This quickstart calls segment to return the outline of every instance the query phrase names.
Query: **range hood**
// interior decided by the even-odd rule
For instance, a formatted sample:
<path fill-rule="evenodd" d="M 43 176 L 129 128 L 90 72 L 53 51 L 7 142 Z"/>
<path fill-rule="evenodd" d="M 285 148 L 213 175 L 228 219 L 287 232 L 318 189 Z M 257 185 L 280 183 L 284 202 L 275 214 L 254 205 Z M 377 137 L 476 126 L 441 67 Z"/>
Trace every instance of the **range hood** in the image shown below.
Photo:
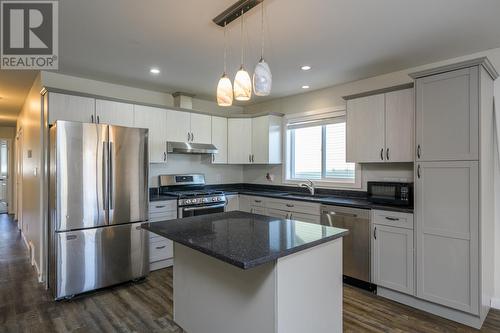
<path fill-rule="evenodd" d="M 185 142 L 167 142 L 167 153 L 188 154 L 214 154 L 218 153 L 218 149 L 212 144 L 193 143 Z"/>

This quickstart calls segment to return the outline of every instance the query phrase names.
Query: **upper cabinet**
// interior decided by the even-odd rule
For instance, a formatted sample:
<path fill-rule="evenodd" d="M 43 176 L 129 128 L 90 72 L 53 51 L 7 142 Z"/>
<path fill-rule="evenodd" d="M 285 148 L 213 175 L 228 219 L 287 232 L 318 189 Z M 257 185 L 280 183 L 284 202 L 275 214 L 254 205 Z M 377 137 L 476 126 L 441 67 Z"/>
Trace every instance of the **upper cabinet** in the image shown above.
<path fill-rule="evenodd" d="M 61 120 L 83 122 L 93 122 L 95 117 L 95 99 L 92 98 L 49 92 L 49 97 L 48 101 L 49 105 L 48 115 L 49 123 L 52 124 L 57 120 Z"/>
<path fill-rule="evenodd" d="M 132 104 L 125 103 L 106 100 L 101 100 L 97 99 L 95 109 L 96 107 L 96 119 L 95 117 L 97 123 L 105 124 L 128 127 L 134 127 L 134 105 Z"/>
<path fill-rule="evenodd" d="M 167 135 L 168 141 L 180 142 L 211 143 L 212 136 L 211 133 L 212 129 L 211 116 L 180 111 L 168 110 L 167 115 Z"/>
<path fill-rule="evenodd" d="M 413 89 L 404 89 L 386 93 L 351 99 L 347 100 L 347 161 L 360 163 L 379 162 L 413 162 L 414 130 L 414 108 Z"/>
<path fill-rule="evenodd" d="M 479 125 L 479 116 L 478 112 L 479 100 L 478 67 L 472 67 L 416 79 L 416 86 L 416 128 L 417 160 L 424 161 L 467 160 L 478 160 Z"/>
<path fill-rule="evenodd" d="M 159 108 L 138 105 L 134 105 L 134 127 L 139 128 L 147 128 L 149 131 L 149 141 L 150 163 L 163 163 L 167 161 L 166 143 L 167 141 L 167 110 Z"/>
<path fill-rule="evenodd" d="M 211 116 L 212 126 L 212 144 L 218 149 L 218 153 L 212 155 L 212 164 L 226 164 L 228 161 L 228 153 L 227 149 L 228 141 L 228 120 L 227 118 Z"/>
<path fill-rule="evenodd" d="M 281 117 L 270 115 L 248 119 L 228 119 L 228 159 L 229 163 L 238 164 L 277 164 L 281 163 L 282 151 L 282 122 Z"/>

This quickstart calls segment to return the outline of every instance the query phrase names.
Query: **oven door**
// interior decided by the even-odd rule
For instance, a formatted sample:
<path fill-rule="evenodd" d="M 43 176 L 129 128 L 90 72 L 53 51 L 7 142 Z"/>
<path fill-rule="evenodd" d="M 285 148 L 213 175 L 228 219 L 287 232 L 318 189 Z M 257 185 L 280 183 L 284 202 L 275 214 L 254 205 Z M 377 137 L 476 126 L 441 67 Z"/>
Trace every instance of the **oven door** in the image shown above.
<path fill-rule="evenodd" d="M 182 218 L 195 216 L 204 215 L 223 212 L 225 211 L 226 203 L 219 203 L 221 204 L 205 205 L 199 206 L 183 207 L 179 207 L 179 217 Z"/>

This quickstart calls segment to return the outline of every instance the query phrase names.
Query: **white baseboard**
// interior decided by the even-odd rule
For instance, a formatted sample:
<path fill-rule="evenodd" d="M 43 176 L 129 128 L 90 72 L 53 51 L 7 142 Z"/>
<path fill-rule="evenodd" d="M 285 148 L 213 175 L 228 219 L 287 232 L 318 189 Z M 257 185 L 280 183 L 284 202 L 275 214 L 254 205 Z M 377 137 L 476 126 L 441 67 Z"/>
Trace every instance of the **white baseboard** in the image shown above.
<path fill-rule="evenodd" d="M 491 301 L 491 307 L 495 309 L 500 309 L 500 298 L 492 298 Z"/>

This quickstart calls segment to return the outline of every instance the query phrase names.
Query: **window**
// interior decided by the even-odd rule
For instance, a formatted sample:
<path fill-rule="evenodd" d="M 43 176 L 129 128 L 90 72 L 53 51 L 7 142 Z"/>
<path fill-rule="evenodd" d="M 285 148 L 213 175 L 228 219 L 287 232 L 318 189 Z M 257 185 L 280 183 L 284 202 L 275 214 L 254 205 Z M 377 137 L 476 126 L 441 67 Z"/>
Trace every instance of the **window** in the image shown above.
<path fill-rule="evenodd" d="M 298 120 L 288 123 L 286 137 L 287 148 L 286 169 L 286 181 L 302 181 L 306 179 L 310 179 L 319 183 L 327 183 L 332 186 L 354 187 L 358 187 L 360 177 L 356 175 L 358 170 L 356 163 L 346 163 L 346 126 L 345 113 L 342 113 L 340 116 L 316 119 L 312 120 Z"/>

